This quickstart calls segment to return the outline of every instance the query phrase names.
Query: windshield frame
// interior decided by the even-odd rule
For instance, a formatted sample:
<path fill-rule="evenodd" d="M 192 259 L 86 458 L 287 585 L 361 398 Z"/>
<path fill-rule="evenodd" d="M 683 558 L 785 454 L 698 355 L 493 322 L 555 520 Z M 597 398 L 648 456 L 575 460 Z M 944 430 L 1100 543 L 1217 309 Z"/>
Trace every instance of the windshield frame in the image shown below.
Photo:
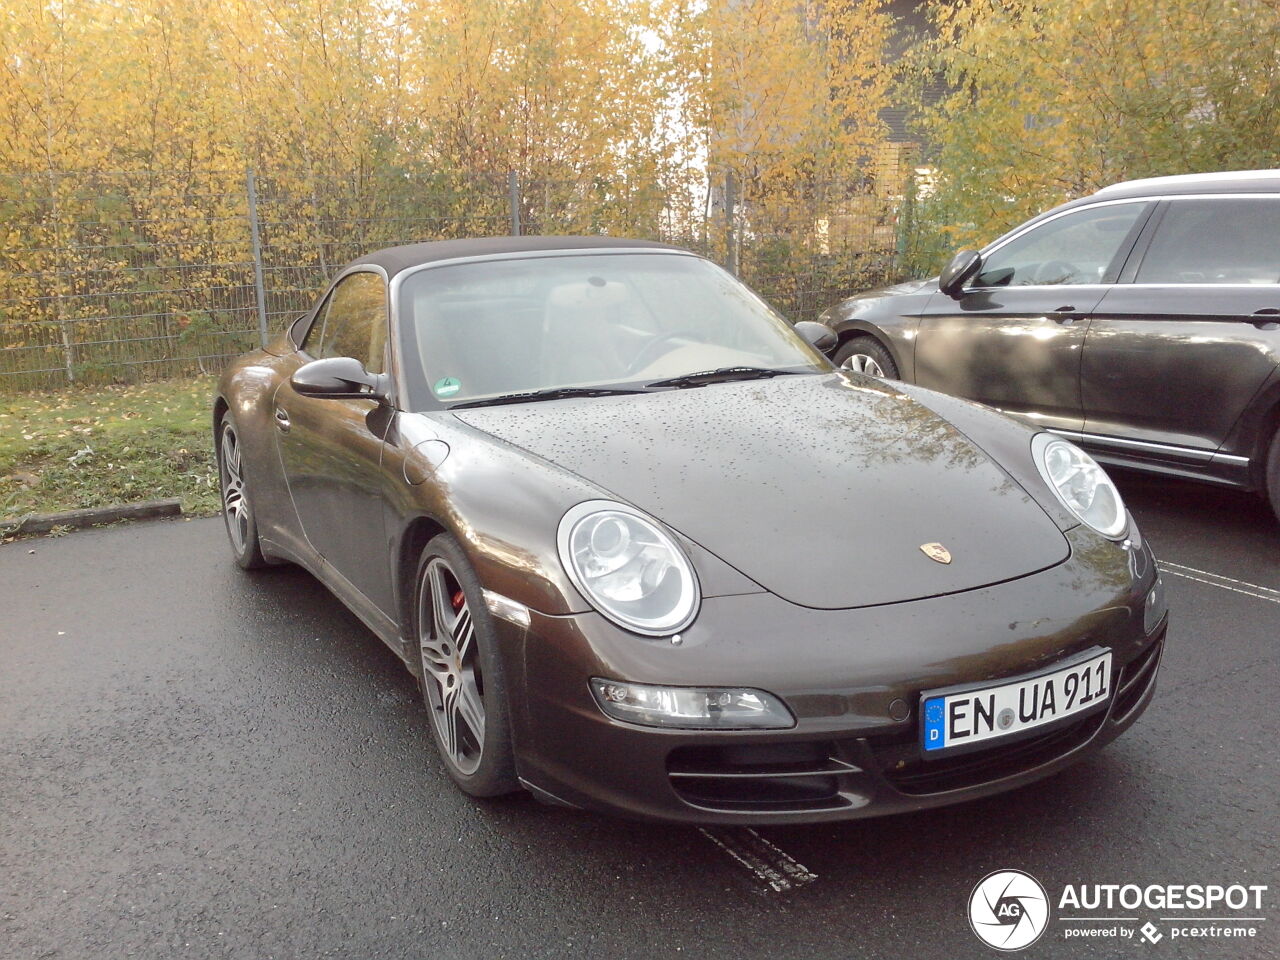
<path fill-rule="evenodd" d="M 427 412 L 448 410 L 457 405 L 466 405 L 466 400 L 451 402 L 439 400 L 431 390 L 422 364 L 413 361 L 419 354 L 416 330 L 411 323 L 402 324 L 402 286 L 405 281 L 427 271 L 467 264 L 520 260 L 538 260 L 567 257 L 635 256 L 682 257 L 704 261 L 721 270 L 713 261 L 687 250 L 675 248 L 609 246 L 561 250 L 525 251 L 452 258 L 420 264 L 400 271 L 392 277 L 389 288 L 390 312 L 393 337 L 396 347 L 394 361 L 399 387 L 399 409 L 408 412 Z M 795 334 L 799 346 L 816 359 L 812 367 L 798 365 L 789 369 L 796 374 L 823 374 L 835 369 L 828 358 L 809 344 L 799 334 Z M 753 298 L 789 328 L 795 326 L 738 277 L 728 274 Z M 602 386 L 646 392 L 665 392 L 668 388 L 646 389 L 648 376 L 633 381 L 611 382 Z"/>

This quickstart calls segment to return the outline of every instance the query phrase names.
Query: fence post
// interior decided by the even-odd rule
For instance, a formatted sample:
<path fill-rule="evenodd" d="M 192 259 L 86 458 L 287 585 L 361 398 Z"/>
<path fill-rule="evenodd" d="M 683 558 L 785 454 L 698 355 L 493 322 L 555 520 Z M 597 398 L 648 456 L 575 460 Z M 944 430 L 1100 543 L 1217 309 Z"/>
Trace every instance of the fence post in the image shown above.
<path fill-rule="evenodd" d="M 735 224 L 737 198 L 736 193 L 736 183 L 733 172 L 729 169 L 725 175 L 724 205 L 725 213 L 726 247 L 726 269 L 736 277 L 739 273 L 739 247 Z"/>
<path fill-rule="evenodd" d="M 258 319 L 260 345 L 265 347 L 268 341 L 267 319 L 263 273 L 263 264 L 257 208 L 256 175 L 253 168 L 249 166 L 246 170 L 246 185 L 254 274 L 255 297 Z"/>
<path fill-rule="evenodd" d="M 63 315 L 64 281 L 70 270 L 63 271 L 63 258 L 66 247 L 62 238 L 62 223 L 58 184 L 54 171 L 50 168 L 48 172 L 49 188 L 54 235 L 54 276 L 52 302 L 55 320 L 58 328 L 63 350 L 63 357 L 66 379 L 69 384 L 76 383 L 75 366 L 74 341 L 67 318 Z"/>
<path fill-rule="evenodd" d="M 508 184 L 510 219 L 510 232 L 512 236 L 521 236 L 522 228 L 520 213 L 520 204 L 521 198 L 519 178 L 516 171 L 512 170 L 508 174 Z"/>

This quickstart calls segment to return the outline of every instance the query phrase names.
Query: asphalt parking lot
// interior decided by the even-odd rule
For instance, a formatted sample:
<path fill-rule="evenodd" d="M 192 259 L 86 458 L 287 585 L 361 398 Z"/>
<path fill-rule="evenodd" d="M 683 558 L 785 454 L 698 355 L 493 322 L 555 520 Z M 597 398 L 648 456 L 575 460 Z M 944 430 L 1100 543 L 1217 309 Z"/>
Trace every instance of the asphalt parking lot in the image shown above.
<path fill-rule="evenodd" d="M 0 957 L 875 957 L 994 957 L 970 932 L 965 907 L 974 884 L 993 869 L 1016 868 L 1032 874 L 1053 894 L 1068 884 L 1267 884 L 1249 940 L 1175 939 L 1167 912 L 1136 911 L 1160 932 L 1159 942 L 1070 939 L 1059 911 L 1026 957 L 1264 957 L 1280 955 L 1276 692 L 1280 685 L 1280 529 L 1264 505 L 1245 495 L 1121 474 L 1117 478 L 1164 566 L 1173 615 L 1156 701 L 1134 728 L 1101 754 L 1049 780 L 1000 797 L 917 815 L 813 827 L 707 830 L 624 822 L 514 799 L 476 805 L 451 788 L 433 751 L 415 683 L 390 652 L 312 578 L 293 568 L 247 576 L 231 564 L 220 520 L 141 524 L 0 546 L 0 736 Z"/>

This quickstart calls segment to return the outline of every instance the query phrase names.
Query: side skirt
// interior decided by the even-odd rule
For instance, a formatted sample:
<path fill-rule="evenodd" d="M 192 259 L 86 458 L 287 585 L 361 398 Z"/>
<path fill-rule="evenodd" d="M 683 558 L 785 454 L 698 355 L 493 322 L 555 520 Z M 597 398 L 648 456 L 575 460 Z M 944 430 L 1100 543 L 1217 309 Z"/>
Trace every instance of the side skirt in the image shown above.
<path fill-rule="evenodd" d="M 313 575 L 403 661 L 404 665 L 412 672 L 413 655 L 409 645 L 401 635 L 400 627 L 373 604 L 335 568 L 316 553 L 312 552 L 305 556 L 301 552 L 279 542 L 263 538 L 263 547 L 273 555 L 292 561 Z"/>

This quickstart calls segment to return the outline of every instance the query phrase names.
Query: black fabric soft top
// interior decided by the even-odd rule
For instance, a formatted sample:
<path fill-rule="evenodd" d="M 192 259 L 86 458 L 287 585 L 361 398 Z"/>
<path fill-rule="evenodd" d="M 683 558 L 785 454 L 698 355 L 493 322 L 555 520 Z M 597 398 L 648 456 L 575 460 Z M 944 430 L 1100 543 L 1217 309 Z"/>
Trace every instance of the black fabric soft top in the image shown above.
<path fill-rule="evenodd" d="M 386 271 L 389 279 L 401 271 L 427 263 L 460 258 L 516 253 L 533 253 L 562 250 L 626 248 L 651 248 L 657 250 L 680 250 L 667 244 L 634 239 L 596 236 L 504 236 L 500 237 L 459 239 L 417 243 L 378 250 L 355 260 L 351 265 L 376 265 Z"/>

